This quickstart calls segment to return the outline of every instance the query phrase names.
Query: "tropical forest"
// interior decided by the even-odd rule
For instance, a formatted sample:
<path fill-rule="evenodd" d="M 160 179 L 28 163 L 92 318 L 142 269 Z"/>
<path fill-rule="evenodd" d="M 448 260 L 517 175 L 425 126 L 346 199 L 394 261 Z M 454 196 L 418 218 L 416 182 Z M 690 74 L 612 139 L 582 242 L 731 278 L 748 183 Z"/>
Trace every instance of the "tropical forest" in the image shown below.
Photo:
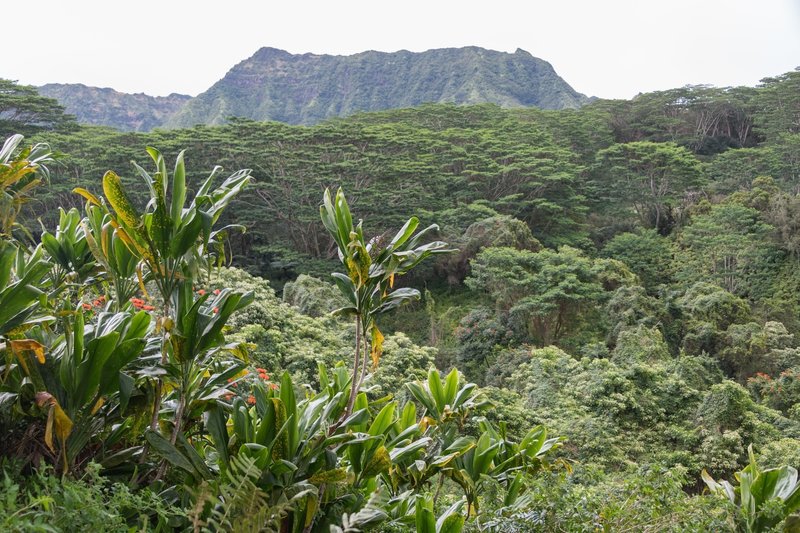
<path fill-rule="evenodd" d="M 217 106 L 213 120 L 178 127 L 163 118 L 143 128 L 90 124 L 32 86 L 0 79 L 0 530 L 32 532 L 118 531 L 243 532 L 757 532 L 800 531 L 800 71 L 794 70 L 746 88 L 693 85 L 620 99 L 552 97 L 550 106 L 449 100 L 373 109 L 351 101 L 352 113 L 305 112 L 295 121 L 236 115 L 218 119 L 229 107 Z M 182 112 L 194 119 L 210 99 Z"/>

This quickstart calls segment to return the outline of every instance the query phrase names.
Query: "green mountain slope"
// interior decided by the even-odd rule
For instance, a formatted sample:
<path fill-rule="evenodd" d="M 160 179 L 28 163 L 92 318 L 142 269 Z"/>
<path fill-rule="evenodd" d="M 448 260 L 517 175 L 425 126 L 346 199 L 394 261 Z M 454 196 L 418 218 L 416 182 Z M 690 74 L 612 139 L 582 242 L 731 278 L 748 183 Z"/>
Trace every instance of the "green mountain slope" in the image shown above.
<path fill-rule="evenodd" d="M 251 57 L 237 65 L 207 91 L 193 99 L 165 123 L 172 127 L 223 123 L 230 115 L 260 120 L 273 120 L 293 124 L 312 124 L 330 117 L 345 116 L 360 111 L 371 111 L 413 106 L 430 102 L 448 102 L 460 104 L 493 103 L 506 107 L 534 106 L 545 109 L 576 108 L 588 101 L 587 97 L 577 92 L 558 76 L 550 64 L 520 49 L 512 54 L 473 47 L 430 50 L 419 54 L 406 51 L 390 53 L 370 51 L 348 56 L 306 54 L 296 55 L 273 48 L 262 48 Z"/>
<path fill-rule="evenodd" d="M 96 125 L 108 126 L 125 131 L 149 131 L 156 127 L 161 126 L 189 100 L 190 96 L 173 93 L 165 97 L 155 97 L 140 93 L 134 94 L 122 93 L 110 88 L 91 87 L 81 84 L 48 84 L 38 88 L 39 94 L 56 99 L 66 108 L 67 112 L 76 116 L 78 122 Z"/>

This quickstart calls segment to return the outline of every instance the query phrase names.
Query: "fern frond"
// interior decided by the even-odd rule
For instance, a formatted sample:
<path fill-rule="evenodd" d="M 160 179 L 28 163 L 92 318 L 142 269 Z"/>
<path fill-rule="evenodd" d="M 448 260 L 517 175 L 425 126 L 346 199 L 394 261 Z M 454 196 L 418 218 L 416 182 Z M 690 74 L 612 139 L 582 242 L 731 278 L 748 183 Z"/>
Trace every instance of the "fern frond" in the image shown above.
<path fill-rule="evenodd" d="M 291 510 L 291 502 L 270 504 L 269 496 L 256 485 L 262 471 L 256 466 L 254 459 L 245 457 L 233 457 L 227 475 L 227 479 L 217 486 L 216 493 L 204 499 L 202 491 L 191 517 L 196 532 L 211 533 L 222 531 L 237 533 L 270 533 L 279 531 L 281 519 Z M 211 502 L 211 509 L 207 512 L 208 516 L 205 520 L 200 519 L 205 513 L 206 502 Z"/>

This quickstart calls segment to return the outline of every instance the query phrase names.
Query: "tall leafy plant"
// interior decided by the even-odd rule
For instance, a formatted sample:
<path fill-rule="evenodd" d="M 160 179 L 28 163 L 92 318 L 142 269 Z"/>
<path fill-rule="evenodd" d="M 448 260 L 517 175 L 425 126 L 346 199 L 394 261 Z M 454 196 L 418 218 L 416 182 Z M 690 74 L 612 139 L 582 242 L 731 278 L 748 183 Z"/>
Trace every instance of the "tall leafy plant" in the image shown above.
<path fill-rule="evenodd" d="M 354 318 L 356 330 L 355 346 L 350 394 L 344 417 L 350 416 L 356 396 L 365 375 L 368 355 L 372 358 L 373 365 L 377 365 L 381 354 L 383 336 L 376 323 L 377 317 L 396 308 L 406 302 L 420 298 L 420 292 L 413 288 L 394 288 L 395 278 L 408 272 L 426 258 L 432 255 L 450 252 L 445 242 L 435 241 L 423 244 L 424 239 L 430 234 L 438 230 L 438 225 L 431 225 L 417 232 L 419 221 L 416 217 L 410 218 L 388 243 L 383 237 L 365 238 L 361 220 L 355 225 L 343 191 L 339 189 L 334 198 L 326 188 L 320 212 L 323 224 L 336 243 L 339 257 L 345 271 L 332 274 L 337 286 L 349 304 L 336 311 Z"/>
<path fill-rule="evenodd" d="M 168 173 L 165 157 L 156 149 L 148 146 L 147 151 L 156 166 L 153 175 L 136 164 L 137 170 L 147 187 L 149 198 L 143 212 L 135 207 L 120 177 L 113 171 L 106 172 L 102 181 L 105 201 L 81 187 L 74 191 L 87 199 L 94 229 L 104 228 L 105 214 L 117 237 L 138 260 L 137 273 L 140 287 L 144 293 L 146 279 L 154 284 L 159 292 L 157 329 L 162 332 L 161 367 L 167 371 L 167 377 L 159 377 L 155 385 L 151 429 L 157 429 L 165 379 L 177 390 L 172 438 L 174 443 L 180 430 L 189 394 L 190 383 L 195 383 L 196 362 L 221 344 L 221 330 L 231 313 L 249 301 L 241 295 L 227 294 L 220 298 L 219 306 L 206 306 L 207 295 L 195 300 L 191 295 L 194 281 L 199 281 L 202 270 L 210 265 L 209 257 L 220 249 L 216 245 L 231 227 L 215 228 L 224 210 L 251 180 L 249 169 L 242 169 L 230 175 L 214 188 L 214 181 L 222 167 L 215 167 L 199 188 L 193 199 L 187 203 L 187 182 L 183 151 L 178 155 L 172 175 Z M 113 263 L 107 248 L 96 247 L 96 253 L 105 256 L 105 266 L 110 269 L 129 268 L 130 261 L 115 254 Z M 108 244 L 107 237 L 102 233 L 93 237 L 95 243 Z M 123 272 L 115 272 L 111 277 L 122 277 Z M 92 212 L 92 206 L 101 209 L 101 213 Z"/>

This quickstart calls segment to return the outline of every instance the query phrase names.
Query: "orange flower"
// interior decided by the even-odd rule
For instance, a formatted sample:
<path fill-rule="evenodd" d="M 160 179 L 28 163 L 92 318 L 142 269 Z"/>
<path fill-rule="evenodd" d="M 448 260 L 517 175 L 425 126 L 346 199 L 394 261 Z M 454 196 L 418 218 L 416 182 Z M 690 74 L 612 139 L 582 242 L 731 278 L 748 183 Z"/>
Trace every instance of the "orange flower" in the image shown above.
<path fill-rule="evenodd" d="M 131 298 L 130 301 L 134 308 L 138 309 L 143 310 L 151 311 L 155 309 L 155 306 L 147 305 L 145 301 L 141 299 L 137 298 Z"/>
<path fill-rule="evenodd" d="M 270 383 L 270 387 L 272 390 L 276 390 L 278 389 L 278 385 L 275 383 Z"/>
<path fill-rule="evenodd" d="M 92 307 L 90 304 L 86 303 L 82 303 L 82 308 L 86 311 L 88 311 L 92 309 Z"/>
<path fill-rule="evenodd" d="M 213 292 L 214 295 L 219 295 L 221 292 L 221 290 L 219 289 L 215 289 Z"/>
<path fill-rule="evenodd" d="M 206 292 L 204 289 L 201 289 L 197 291 L 197 293 L 198 295 L 203 296 L 207 293 Z"/>
<path fill-rule="evenodd" d="M 250 395 L 247 399 L 247 403 L 251 405 L 254 405 L 256 402 L 254 395 Z"/>

